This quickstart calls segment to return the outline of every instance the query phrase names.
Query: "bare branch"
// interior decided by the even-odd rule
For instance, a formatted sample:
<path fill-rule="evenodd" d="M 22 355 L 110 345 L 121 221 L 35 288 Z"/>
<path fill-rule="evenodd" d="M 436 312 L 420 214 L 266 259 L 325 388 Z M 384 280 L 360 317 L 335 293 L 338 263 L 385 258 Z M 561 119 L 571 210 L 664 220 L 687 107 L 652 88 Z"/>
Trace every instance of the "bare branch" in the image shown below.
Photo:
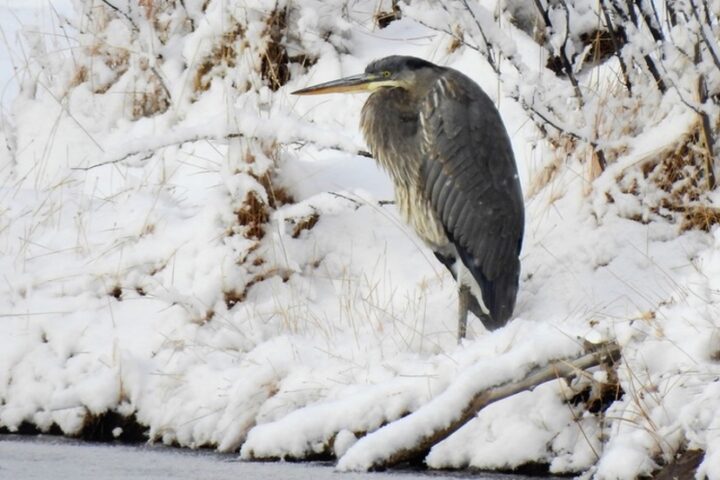
<path fill-rule="evenodd" d="M 427 23 L 420 19 L 414 19 L 415 21 L 428 28 L 435 31 L 444 33 L 450 36 L 458 41 L 465 46 L 471 49 L 476 51 L 484 56 L 486 54 L 476 45 L 472 44 L 468 42 L 460 35 L 447 29 L 444 29 Z"/>
<path fill-rule="evenodd" d="M 714 139 L 709 115 L 704 110 L 699 113 L 701 122 L 701 129 L 706 151 L 704 157 L 705 162 L 706 184 L 708 190 L 714 189 L 716 185 L 716 179 L 713 166 L 713 161 L 715 157 L 714 152 Z M 698 77 L 698 99 L 701 104 L 705 103 L 708 97 L 706 84 L 703 74 Z"/>
<path fill-rule="evenodd" d="M 577 80 L 574 74 L 572 64 L 567 55 L 566 47 L 569 40 L 570 30 L 570 13 L 567 5 L 564 1 L 562 4 L 564 8 L 566 20 L 565 25 L 565 37 L 560 48 L 560 55 L 563 67 L 574 89 L 576 97 L 577 97 L 581 107 L 583 107 L 585 102 Z"/>
<path fill-rule="evenodd" d="M 336 192 L 330 191 L 329 194 L 334 196 L 348 201 L 352 203 L 356 206 L 355 210 L 369 203 L 365 200 L 359 201 L 346 195 Z M 394 200 L 380 200 L 376 202 L 378 206 L 392 205 L 396 204 Z"/>
<path fill-rule="evenodd" d="M 644 54 L 643 59 L 657 86 L 661 93 L 665 93 L 667 89 L 667 85 L 660 74 L 653 59 L 649 54 Z M 633 24 L 639 29 L 639 19 L 635 12 L 633 4 L 631 0 L 627 0 L 627 5 L 628 13 Z M 651 22 L 648 16 L 643 15 L 644 20 L 651 32 L 651 33 L 655 39 L 657 35 L 661 35 L 658 30 L 657 32 L 653 33 L 654 28 L 650 22 Z M 636 4 L 639 4 L 638 8 L 641 12 L 643 11 L 642 4 L 642 0 L 635 0 Z M 618 5 L 614 8 L 618 11 Z"/>
<path fill-rule="evenodd" d="M 547 9 L 543 7 L 541 0 L 534 0 L 534 3 L 538 11 L 542 17 L 545 24 L 546 28 L 551 29 L 552 29 L 552 25 L 549 17 Z"/>
<path fill-rule="evenodd" d="M 489 63 L 495 72 L 499 74 L 499 67 L 495 59 L 493 49 L 492 51 L 492 46 L 488 40 L 480 23 L 474 12 L 470 7 L 466 0 L 462 0 L 463 3 L 466 9 L 471 15 L 477 26 L 486 48 L 487 52 L 487 58 Z"/>
<path fill-rule="evenodd" d="M 610 35 L 614 52 L 619 62 L 623 76 L 625 85 L 628 90 L 629 95 L 632 96 L 632 85 L 629 76 L 627 67 L 622 55 L 622 47 L 618 41 L 616 32 L 604 0 L 600 0 L 600 4 L 608 31 Z"/>
<path fill-rule="evenodd" d="M 622 6 L 618 0 L 610 0 L 610 2 L 616 15 L 618 15 L 623 22 L 627 22 L 629 17 L 629 13 Z M 629 9 L 632 9 L 632 5 L 630 5 Z"/>
<path fill-rule="evenodd" d="M 693 15 L 698 23 L 699 34 L 706 46 L 717 69 L 720 70 L 720 58 L 717 52 L 717 45 L 711 42 L 707 34 L 706 30 L 711 24 L 708 17 L 708 23 L 705 23 L 700 17 L 697 6 L 695 4 L 694 0 L 689 0 L 689 1 Z"/>
<path fill-rule="evenodd" d="M 664 36 L 662 32 L 655 22 L 658 20 L 657 13 L 655 10 L 654 14 L 654 18 L 648 11 L 644 4 L 644 0 L 634 0 L 634 2 L 637 7 L 639 12 L 647 26 L 655 42 L 660 42 L 664 40 Z M 634 23 L 637 25 L 637 18 Z"/>
<path fill-rule="evenodd" d="M 661 93 L 665 93 L 667 89 L 666 83 L 661 76 L 652 58 L 648 55 L 644 55 L 643 58 L 649 71 L 653 77 L 656 86 L 657 86 Z"/>
<path fill-rule="evenodd" d="M 516 95 L 510 97 L 519 102 L 525 111 L 529 113 L 537 128 L 547 137 L 547 130 L 544 125 L 548 125 L 559 132 L 572 138 L 590 145 L 597 156 L 598 164 L 601 170 L 604 171 L 607 165 L 607 161 L 604 152 L 597 142 L 591 140 L 567 127 L 561 125 L 550 117 L 551 112 L 544 112 L 533 105 L 529 105 L 525 100 Z"/>
<path fill-rule="evenodd" d="M 126 18 L 137 32 L 138 31 L 140 30 L 134 21 L 129 15 L 128 13 L 122 10 L 118 7 L 114 5 L 107 0 L 101 0 L 102 2 L 103 3 L 112 9 Z"/>
<path fill-rule="evenodd" d="M 172 103 L 172 96 L 163 78 L 160 74 L 156 67 L 157 66 L 152 65 L 151 70 L 155 76 L 158 80 L 163 90 L 167 96 L 170 103 Z"/>
<path fill-rule="evenodd" d="M 147 148 L 126 153 L 121 156 L 107 160 L 85 167 L 74 167 L 70 170 L 87 171 L 101 167 L 120 163 L 134 157 L 138 157 L 138 160 L 146 160 L 150 158 L 157 152 L 162 149 L 174 146 L 181 146 L 184 144 L 202 141 L 217 141 L 226 140 L 234 138 L 241 138 L 260 139 L 260 137 L 251 137 L 238 132 L 232 132 L 221 136 L 204 134 L 193 135 L 180 139 L 176 139 Z M 372 158 L 371 154 L 365 150 L 347 151 L 343 147 L 336 145 L 324 146 L 322 147 L 360 156 Z M 284 145 L 303 145 L 298 142 L 288 142 Z"/>

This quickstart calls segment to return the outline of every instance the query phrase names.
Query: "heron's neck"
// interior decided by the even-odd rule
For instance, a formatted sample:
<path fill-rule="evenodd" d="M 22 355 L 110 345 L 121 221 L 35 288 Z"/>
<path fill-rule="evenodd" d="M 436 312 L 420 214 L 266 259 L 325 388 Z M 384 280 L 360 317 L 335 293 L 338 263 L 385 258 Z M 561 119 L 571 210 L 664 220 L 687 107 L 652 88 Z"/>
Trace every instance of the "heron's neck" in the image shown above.
<path fill-rule="evenodd" d="M 417 104 L 407 90 L 397 88 L 377 90 L 368 99 L 363 107 L 361 117 L 361 127 L 370 148 L 376 151 L 383 147 L 392 145 L 399 139 L 407 138 L 414 135 L 417 130 L 418 119 L 417 112 Z"/>

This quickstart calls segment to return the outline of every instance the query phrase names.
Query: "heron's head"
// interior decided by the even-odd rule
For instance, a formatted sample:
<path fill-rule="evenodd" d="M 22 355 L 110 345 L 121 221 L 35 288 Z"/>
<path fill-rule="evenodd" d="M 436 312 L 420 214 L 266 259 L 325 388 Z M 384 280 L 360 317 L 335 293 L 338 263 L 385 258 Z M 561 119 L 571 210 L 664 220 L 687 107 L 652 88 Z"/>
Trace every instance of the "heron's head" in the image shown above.
<path fill-rule="evenodd" d="M 430 77 L 439 67 L 425 60 L 416 57 L 406 56 L 389 56 L 372 62 L 367 66 L 364 73 L 316 85 L 292 92 L 298 95 L 310 95 L 332 93 L 355 93 L 372 92 L 379 89 L 388 88 L 402 88 L 408 90 L 412 90 L 421 86 L 425 79 Z"/>

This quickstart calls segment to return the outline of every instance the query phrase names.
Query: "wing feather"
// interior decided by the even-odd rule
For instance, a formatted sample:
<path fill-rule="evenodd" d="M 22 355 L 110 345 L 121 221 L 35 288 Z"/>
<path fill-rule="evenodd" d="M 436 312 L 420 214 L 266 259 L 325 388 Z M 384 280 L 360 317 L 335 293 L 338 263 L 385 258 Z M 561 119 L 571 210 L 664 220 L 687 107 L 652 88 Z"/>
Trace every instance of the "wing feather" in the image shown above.
<path fill-rule="evenodd" d="M 489 310 L 493 321 L 504 324 L 512 313 L 516 297 L 520 265 L 518 258 L 523 235 L 524 217 L 523 201 L 514 158 L 509 138 L 493 102 L 473 81 L 456 71 L 448 69 L 435 83 L 422 106 L 422 128 L 419 137 L 424 155 L 422 170 L 425 191 L 450 241 L 454 243 L 463 262 L 473 275 L 483 293 L 483 302 Z"/>

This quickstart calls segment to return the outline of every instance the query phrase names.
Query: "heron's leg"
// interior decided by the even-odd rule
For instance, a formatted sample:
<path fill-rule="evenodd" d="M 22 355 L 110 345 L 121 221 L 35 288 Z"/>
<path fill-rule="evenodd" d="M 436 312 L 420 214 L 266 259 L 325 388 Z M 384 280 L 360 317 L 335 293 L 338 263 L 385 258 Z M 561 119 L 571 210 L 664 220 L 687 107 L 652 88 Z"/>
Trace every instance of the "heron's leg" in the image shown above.
<path fill-rule="evenodd" d="M 462 339 L 466 337 L 468 314 L 471 298 L 470 286 L 459 284 L 458 293 L 458 343 L 460 343 Z"/>

